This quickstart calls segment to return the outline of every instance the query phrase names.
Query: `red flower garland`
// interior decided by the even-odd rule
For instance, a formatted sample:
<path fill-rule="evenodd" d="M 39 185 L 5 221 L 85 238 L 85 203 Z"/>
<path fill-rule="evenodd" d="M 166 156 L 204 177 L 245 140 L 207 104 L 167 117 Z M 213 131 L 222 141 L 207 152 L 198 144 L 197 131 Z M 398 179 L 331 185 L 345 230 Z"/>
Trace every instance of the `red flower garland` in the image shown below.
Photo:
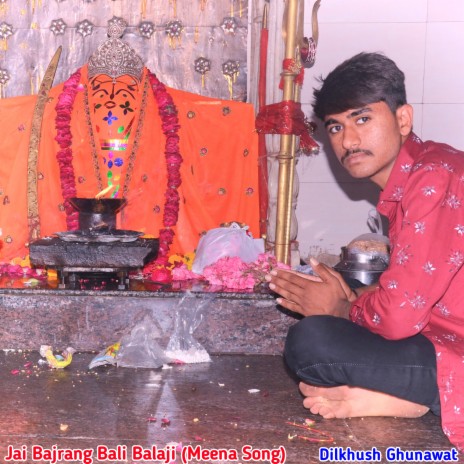
<path fill-rule="evenodd" d="M 64 83 L 63 91 L 58 98 L 58 102 L 55 108 L 56 112 L 55 126 L 57 133 L 55 139 L 58 143 L 60 149 L 57 154 L 57 159 L 59 164 L 61 188 L 64 201 L 64 206 L 66 214 L 66 222 L 68 230 L 74 230 L 78 229 L 78 213 L 69 202 L 69 198 L 75 197 L 77 193 L 73 164 L 72 141 L 72 135 L 70 125 L 73 106 L 77 93 L 81 74 L 79 69 Z"/>
<path fill-rule="evenodd" d="M 177 189 L 181 184 L 180 166 L 183 160 L 179 150 L 179 137 L 178 132 L 180 128 L 177 109 L 171 96 L 163 83 L 161 83 L 153 73 L 148 73 L 149 80 L 158 108 L 162 123 L 162 130 L 166 138 L 165 149 L 165 156 L 167 168 L 167 183 L 163 219 L 164 228 L 159 231 L 159 246 L 158 259 L 166 258 L 174 238 L 174 232 L 172 228 L 177 224 L 179 209 L 180 196 Z M 64 84 L 63 92 L 59 95 L 56 107 L 56 114 L 55 125 L 57 134 L 55 138 L 60 148 L 57 155 L 60 171 L 60 179 L 66 215 L 66 222 L 68 230 L 76 230 L 78 226 L 78 215 L 69 202 L 69 198 L 77 196 L 76 185 L 73 163 L 71 123 L 73 106 L 79 87 L 81 73 L 78 69 Z"/>
<path fill-rule="evenodd" d="M 167 168 L 167 181 L 163 219 L 164 228 L 160 230 L 159 237 L 159 247 L 158 256 L 159 258 L 167 256 L 174 237 L 174 231 L 170 228 L 176 225 L 178 218 L 180 197 L 177 189 L 181 184 L 180 166 L 183 160 L 179 150 L 179 140 L 178 131 L 180 127 L 178 117 L 178 111 L 171 96 L 167 91 L 165 85 L 159 81 L 153 73 L 149 73 L 149 78 L 156 101 L 157 101 L 159 114 L 162 122 L 162 130 L 166 138 L 165 149 L 165 156 Z"/>

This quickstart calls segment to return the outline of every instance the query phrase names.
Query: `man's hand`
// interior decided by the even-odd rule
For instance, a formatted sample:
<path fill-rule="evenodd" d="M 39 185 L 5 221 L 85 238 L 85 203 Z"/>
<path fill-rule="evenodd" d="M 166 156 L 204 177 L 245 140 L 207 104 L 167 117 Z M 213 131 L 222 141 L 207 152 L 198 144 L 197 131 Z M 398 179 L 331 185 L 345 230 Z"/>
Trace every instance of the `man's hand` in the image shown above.
<path fill-rule="evenodd" d="M 276 300 L 282 307 L 306 316 L 315 315 L 331 315 L 339 317 L 348 318 L 350 307 L 356 296 L 343 279 L 339 273 L 311 258 L 311 264 L 318 277 L 280 269 L 271 271 L 269 275 L 266 276 L 270 289 L 282 296 Z"/>

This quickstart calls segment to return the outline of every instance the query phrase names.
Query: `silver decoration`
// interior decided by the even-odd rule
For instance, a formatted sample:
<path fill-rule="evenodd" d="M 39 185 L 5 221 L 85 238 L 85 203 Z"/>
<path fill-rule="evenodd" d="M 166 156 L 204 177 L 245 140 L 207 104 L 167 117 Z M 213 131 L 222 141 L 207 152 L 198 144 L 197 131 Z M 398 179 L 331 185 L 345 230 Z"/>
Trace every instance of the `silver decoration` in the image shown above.
<path fill-rule="evenodd" d="M 82 21 L 77 23 L 76 26 L 77 32 L 84 37 L 85 37 L 92 34 L 94 25 L 89 21 L 86 19 Z"/>
<path fill-rule="evenodd" d="M 62 35 L 64 34 L 67 27 L 67 26 L 63 19 L 59 18 L 60 19 L 52 20 L 50 27 L 51 32 L 52 31 L 54 35 Z"/>
<path fill-rule="evenodd" d="M 102 44 L 98 48 L 90 58 L 88 65 L 88 71 L 89 79 L 99 74 L 105 74 L 114 79 L 123 75 L 130 75 L 140 82 L 142 77 L 144 65 L 141 59 L 131 47 L 126 43 L 120 40 L 127 26 L 127 22 L 121 18 L 113 17 L 108 23 L 108 30 L 107 34 L 109 38 Z"/>
<path fill-rule="evenodd" d="M 7 68 L 11 77 L 7 85 L 2 87 L 4 98 L 31 94 L 31 76 L 23 69 L 46 69 L 54 49 L 61 44 L 67 59 L 61 59 L 54 82 L 63 82 L 80 66 L 88 62 L 90 57 L 107 38 L 107 21 L 114 16 L 123 17 L 129 24 L 121 39 L 133 47 L 148 69 L 155 70 L 158 76 L 168 86 L 195 93 L 199 91 L 201 75 L 194 70 L 194 60 L 201 56 L 211 59 L 211 70 L 206 73 L 210 84 L 201 91 L 202 95 L 229 100 L 230 96 L 221 68 L 222 63 L 230 59 L 238 60 L 240 64 L 240 74 L 234 84 L 234 101 L 246 100 L 247 72 L 247 45 L 249 25 L 255 23 L 248 20 L 252 10 L 244 8 L 242 17 L 236 16 L 238 27 L 234 35 L 226 35 L 220 26 L 224 17 L 230 16 L 230 0 L 208 0 L 204 13 L 200 13 L 200 0 L 185 2 L 177 1 L 177 17 L 172 16 L 173 2 L 166 1 L 144 0 L 146 7 L 146 16 L 142 12 L 141 0 L 92 0 L 66 0 L 59 4 L 56 0 L 0 0 L 0 23 L 4 21 L 13 26 L 13 35 L 6 40 L 0 40 L 0 68 Z M 183 30 L 179 39 L 170 39 L 165 32 L 166 23 L 179 18 L 183 24 Z M 67 25 L 64 35 L 54 35 L 49 27 L 53 19 L 62 18 Z M 150 39 L 143 38 L 137 27 L 144 21 L 154 22 L 155 30 Z M 84 37 L 77 32 L 77 23 L 86 19 L 93 23 L 93 33 Z M 38 84 L 34 78 L 34 88 Z"/>
<path fill-rule="evenodd" d="M 0 69 L 0 85 L 4 85 L 10 80 L 10 76 L 9 72 L 5 69 Z"/>
<path fill-rule="evenodd" d="M 195 60 L 194 64 L 194 68 L 196 72 L 202 75 L 205 75 L 211 68 L 211 62 L 208 58 L 200 57 Z"/>
<path fill-rule="evenodd" d="M 240 68 L 239 61 L 229 60 L 222 64 L 222 71 L 224 75 L 232 77 L 236 76 L 239 71 Z"/>
<path fill-rule="evenodd" d="M 165 31 L 168 36 L 172 39 L 178 38 L 180 37 L 183 30 L 183 25 L 181 21 L 177 20 L 173 21 L 170 21 L 166 26 Z"/>
<path fill-rule="evenodd" d="M 148 39 L 152 36 L 155 30 L 155 27 L 153 23 L 149 21 L 144 21 L 139 24 L 138 28 L 141 36 Z"/>
<path fill-rule="evenodd" d="M 236 30 L 238 26 L 236 19 L 233 17 L 225 17 L 222 22 L 221 27 L 223 29 L 226 34 L 235 34 Z"/>
<path fill-rule="evenodd" d="M 300 56 L 303 67 L 307 68 L 311 67 L 314 63 L 316 57 L 317 45 L 313 38 L 303 37 L 303 46 L 300 47 Z"/>
<path fill-rule="evenodd" d="M 8 39 L 13 33 L 13 27 L 9 24 L 5 22 L 1 22 L 3 23 L 0 23 L 0 39 Z"/>

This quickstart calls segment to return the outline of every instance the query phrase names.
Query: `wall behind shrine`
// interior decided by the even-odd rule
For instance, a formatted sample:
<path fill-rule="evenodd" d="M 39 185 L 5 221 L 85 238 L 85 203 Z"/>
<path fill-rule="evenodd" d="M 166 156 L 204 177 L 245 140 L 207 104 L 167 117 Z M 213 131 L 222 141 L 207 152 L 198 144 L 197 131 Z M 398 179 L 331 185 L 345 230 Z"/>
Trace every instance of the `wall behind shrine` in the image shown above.
<path fill-rule="evenodd" d="M 320 87 L 315 77 L 324 76 L 344 60 L 362 51 L 383 52 L 394 60 L 405 73 L 408 99 L 414 108 L 414 130 L 421 138 L 449 143 L 464 151 L 464 55 L 461 50 L 464 39 L 464 0 L 322 0 L 319 12 L 320 31 L 319 44 L 315 65 L 306 71 L 302 97 L 305 112 L 312 117 L 310 104 L 313 87 Z M 359 234 L 369 232 L 366 222 L 368 212 L 377 202 L 378 188 L 367 181 L 357 181 L 348 176 L 335 160 L 322 131 L 318 130 L 316 137 L 321 145 L 320 155 L 310 158 L 300 158 L 297 168 L 300 181 L 300 187 L 297 211 L 301 256 L 323 252 L 339 253 L 341 247 Z M 310 36 L 310 13 L 314 1 L 306 0 L 305 35 Z"/>
<path fill-rule="evenodd" d="M 158 75 L 161 81 L 172 87 L 208 96 L 245 101 L 247 93 L 248 0 L 4 0 L 0 0 L 0 96 L 7 97 L 37 93 L 41 81 L 50 59 L 59 46 L 63 47 L 60 63 L 55 78 L 55 83 L 63 82 L 79 67 L 87 63 L 90 56 L 107 37 L 107 22 L 114 16 L 122 18 L 129 24 L 123 37 L 136 51 L 150 70 Z"/>

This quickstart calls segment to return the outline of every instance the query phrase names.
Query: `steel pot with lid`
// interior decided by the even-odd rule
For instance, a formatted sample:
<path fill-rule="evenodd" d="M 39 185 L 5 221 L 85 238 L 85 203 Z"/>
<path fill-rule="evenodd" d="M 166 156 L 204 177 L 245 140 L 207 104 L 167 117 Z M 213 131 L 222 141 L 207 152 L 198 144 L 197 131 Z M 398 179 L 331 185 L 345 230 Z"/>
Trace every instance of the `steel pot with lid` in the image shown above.
<path fill-rule="evenodd" d="M 371 285 L 377 282 L 382 274 L 388 266 L 389 262 L 389 243 L 387 237 L 380 234 L 375 234 L 365 234 L 358 237 L 352 241 L 346 247 L 342 247 L 341 261 L 334 266 L 334 269 L 342 275 L 347 280 L 356 280 L 365 285 Z"/>

